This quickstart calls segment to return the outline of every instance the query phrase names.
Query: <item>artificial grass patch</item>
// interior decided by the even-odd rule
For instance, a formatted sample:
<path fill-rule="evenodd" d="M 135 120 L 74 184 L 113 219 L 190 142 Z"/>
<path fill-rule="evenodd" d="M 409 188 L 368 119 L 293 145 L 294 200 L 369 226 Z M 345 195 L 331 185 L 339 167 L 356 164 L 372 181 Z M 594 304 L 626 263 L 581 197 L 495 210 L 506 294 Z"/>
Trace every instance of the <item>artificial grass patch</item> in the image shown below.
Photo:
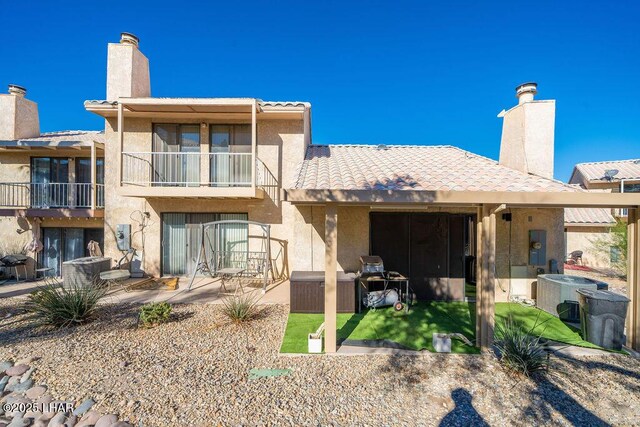
<path fill-rule="evenodd" d="M 435 351 L 432 345 L 432 336 L 433 332 L 461 333 L 473 342 L 475 338 L 475 303 L 455 302 L 420 302 L 411 307 L 408 314 L 403 311 L 397 312 L 390 307 L 364 311 L 360 314 L 341 313 L 337 315 L 337 339 L 361 340 L 390 340 L 410 349 Z M 580 347 L 602 349 L 598 346 L 582 339 L 579 329 L 564 323 L 558 318 L 538 308 L 525 306 L 515 303 L 496 303 L 495 323 L 499 325 L 506 320 L 509 314 L 526 330 L 545 339 Z M 325 318 L 323 314 L 290 313 L 281 349 L 281 353 L 307 353 L 307 333 L 315 332 Z M 465 345 L 462 341 L 454 338 L 452 342 L 452 353 L 479 353 L 479 349 Z"/>
<path fill-rule="evenodd" d="M 558 318 L 550 314 L 543 310 L 533 307 L 529 307 L 516 303 L 496 303 L 496 308 L 495 313 L 496 323 L 505 322 L 510 313 L 515 321 L 519 324 L 527 331 L 531 331 L 531 335 L 540 336 L 545 339 L 580 347 L 602 349 L 598 346 L 582 339 L 579 329 L 565 323 Z"/>
<path fill-rule="evenodd" d="M 391 307 L 365 311 L 359 314 L 340 313 L 337 317 L 338 339 L 361 340 L 375 340 L 388 339 L 410 349 L 435 351 L 432 345 L 432 336 L 433 332 L 454 333 L 461 333 L 474 342 L 475 332 L 475 304 L 460 302 L 421 302 L 411 307 L 408 314 L 403 311 L 397 312 Z M 324 314 L 312 314 L 290 313 L 281 349 L 281 353 L 307 353 L 307 335 L 317 329 L 324 319 Z M 479 353 L 476 347 L 467 346 L 461 341 L 454 338 L 452 344 L 452 353 Z"/>

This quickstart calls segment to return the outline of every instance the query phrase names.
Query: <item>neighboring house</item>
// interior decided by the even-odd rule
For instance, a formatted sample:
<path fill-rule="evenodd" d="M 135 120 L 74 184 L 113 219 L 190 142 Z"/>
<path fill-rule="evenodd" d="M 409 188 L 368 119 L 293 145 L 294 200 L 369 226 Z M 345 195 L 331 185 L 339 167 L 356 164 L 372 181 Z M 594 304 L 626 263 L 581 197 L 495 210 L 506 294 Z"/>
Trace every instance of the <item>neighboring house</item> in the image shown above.
<path fill-rule="evenodd" d="M 615 193 L 640 193 L 640 159 L 630 159 L 626 160 L 607 161 L 583 163 L 576 164 L 569 180 L 569 184 L 578 185 L 588 191 L 605 191 Z M 619 208 L 612 211 L 616 218 L 626 218 L 627 214 L 627 208 Z"/>
<path fill-rule="evenodd" d="M 566 209 L 565 214 L 565 230 L 568 253 L 575 251 L 583 251 L 583 261 L 586 266 L 603 269 L 609 269 L 619 256 L 618 249 L 613 247 L 608 253 L 596 248 L 594 242 L 598 241 L 605 242 L 612 226 L 616 225 L 616 220 L 627 221 L 628 208 L 614 208 L 612 209 Z M 594 162 L 576 164 L 569 180 L 570 184 L 590 192 L 629 193 L 640 193 L 640 159 Z"/>
<path fill-rule="evenodd" d="M 62 262 L 88 255 L 87 244 L 91 240 L 103 243 L 104 186 L 103 133 L 94 131 L 66 131 L 40 134 L 37 103 L 26 99 L 26 89 L 10 84 L 9 93 L 0 96 L 0 251 L 10 253 L 18 252 L 37 235 L 43 245 L 43 250 L 37 254 L 29 253 L 37 262 L 40 267 L 50 267 L 56 275 L 60 274 Z M 28 265 L 28 276 L 33 277 L 35 273 L 35 262 Z"/>
<path fill-rule="evenodd" d="M 607 235 L 616 222 L 609 209 L 583 208 L 567 208 L 565 211 L 565 246 L 567 250 L 567 258 L 572 253 L 578 251 L 582 251 L 581 264 L 585 266 L 597 269 L 610 269 L 612 266 L 612 258 L 613 254 L 605 253 L 597 249 L 595 243 L 599 241 L 605 241 Z"/>
<path fill-rule="evenodd" d="M 135 249 L 135 268 L 152 275 L 187 275 L 194 271 L 199 247 L 199 223 L 222 219 L 246 219 L 271 225 L 271 238 L 284 253 L 285 270 L 325 271 L 325 292 L 326 352 L 336 349 L 336 271 L 358 270 L 360 255 L 381 255 L 387 270 L 396 270 L 408 276 L 419 299 L 464 301 L 468 299 L 465 283 L 476 279 L 476 333 L 479 345 L 486 347 L 492 342 L 494 303 L 518 297 L 535 298 L 535 278 L 540 272 L 561 271 L 566 254 L 564 238 L 564 207 L 638 206 L 640 202 L 624 194 L 591 193 L 553 179 L 555 100 L 534 100 L 537 85 L 530 83 L 517 87 L 518 105 L 499 115 L 504 118 L 499 162 L 450 146 L 391 146 L 313 145 L 311 138 L 311 105 L 306 102 L 274 102 L 251 98 L 152 98 L 148 60 L 139 49 L 137 37 L 123 32 L 120 43 L 108 44 L 106 100 L 85 101 L 86 110 L 105 118 L 104 141 L 105 175 L 104 252 L 116 261 L 126 253 L 120 232 L 131 227 L 130 246 Z M 217 245 L 226 246 L 230 239 L 248 235 L 237 230 L 214 237 Z"/>

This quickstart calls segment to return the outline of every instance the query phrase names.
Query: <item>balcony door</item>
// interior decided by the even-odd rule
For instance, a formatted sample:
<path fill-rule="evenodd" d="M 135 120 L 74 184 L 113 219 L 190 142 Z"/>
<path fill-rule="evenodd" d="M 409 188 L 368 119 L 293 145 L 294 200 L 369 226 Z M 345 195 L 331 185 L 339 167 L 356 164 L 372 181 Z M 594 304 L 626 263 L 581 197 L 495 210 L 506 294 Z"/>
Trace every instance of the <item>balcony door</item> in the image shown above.
<path fill-rule="evenodd" d="M 63 207 L 68 206 L 69 202 L 68 186 L 69 172 L 69 162 L 68 158 L 43 157 L 33 157 L 31 160 L 31 207 Z"/>
<path fill-rule="evenodd" d="M 210 150 L 211 154 L 210 173 L 210 181 L 212 186 L 218 186 L 222 187 L 231 186 L 251 186 L 251 154 L 252 150 L 251 139 L 251 125 L 247 124 L 239 125 L 210 125 Z"/>
<path fill-rule="evenodd" d="M 199 125 L 154 124 L 152 168 L 153 172 L 152 181 L 154 185 L 165 186 L 199 186 L 200 182 L 200 132 Z"/>
<path fill-rule="evenodd" d="M 43 249 L 39 254 L 39 263 L 46 268 L 53 268 L 57 276 L 61 276 L 61 266 L 63 262 L 68 261 L 90 255 L 87 246 L 89 241 L 93 240 L 97 242 L 101 248 L 104 248 L 104 230 L 101 228 L 76 228 L 42 227 L 43 241 Z"/>
<path fill-rule="evenodd" d="M 91 194 L 92 190 L 91 185 L 91 158 L 76 158 L 75 167 L 75 181 L 78 185 L 76 186 L 75 203 L 77 207 L 91 207 Z M 100 185 L 104 184 L 104 158 L 96 158 L 96 184 Z M 97 195 L 96 204 L 99 206 L 104 206 L 104 192 L 100 190 L 101 186 L 99 186 L 97 190 Z"/>

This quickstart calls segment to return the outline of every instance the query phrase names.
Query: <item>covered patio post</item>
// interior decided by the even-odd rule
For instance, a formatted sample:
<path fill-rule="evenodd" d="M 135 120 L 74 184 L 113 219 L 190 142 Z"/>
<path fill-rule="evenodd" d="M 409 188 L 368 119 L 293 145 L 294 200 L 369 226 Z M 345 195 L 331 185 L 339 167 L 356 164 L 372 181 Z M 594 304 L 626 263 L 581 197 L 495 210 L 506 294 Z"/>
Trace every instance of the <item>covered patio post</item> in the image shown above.
<path fill-rule="evenodd" d="M 640 351 L 640 206 L 628 210 L 627 233 L 627 270 L 628 296 L 631 300 L 627 317 L 627 322 L 626 326 L 627 334 L 627 345 L 637 351 Z"/>
<path fill-rule="evenodd" d="M 496 216 L 490 205 L 483 205 L 478 211 L 477 249 L 479 257 L 478 265 L 480 270 L 477 276 L 476 321 L 476 342 L 478 346 L 484 349 L 488 348 L 493 344 L 495 316 L 495 266 L 496 244 Z"/>
<path fill-rule="evenodd" d="M 335 353 L 337 346 L 337 236 L 338 224 L 337 207 L 335 203 L 328 203 L 325 207 L 325 286 L 324 295 L 325 351 L 327 353 Z"/>

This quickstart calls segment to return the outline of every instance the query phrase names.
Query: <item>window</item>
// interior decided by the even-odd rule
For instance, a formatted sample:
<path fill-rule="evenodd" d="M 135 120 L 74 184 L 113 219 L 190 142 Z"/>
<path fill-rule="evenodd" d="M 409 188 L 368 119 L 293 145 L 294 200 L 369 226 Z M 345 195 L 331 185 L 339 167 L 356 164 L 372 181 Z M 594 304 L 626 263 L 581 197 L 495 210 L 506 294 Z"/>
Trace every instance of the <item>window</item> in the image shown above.
<path fill-rule="evenodd" d="M 69 205 L 69 194 L 67 185 L 69 178 L 69 159 L 66 157 L 62 158 L 48 157 L 31 157 L 31 182 L 32 182 L 30 194 L 32 207 L 63 207 Z"/>
<path fill-rule="evenodd" d="M 640 184 L 626 184 L 625 182 L 624 187 L 624 192 L 627 193 L 640 193 Z"/>
<path fill-rule="evenodd" d="M 210 173 L 210 181 L 213 186 L 251 186 L 251 155 L 252 151 L 251 138 L 251 125 L 247 124 L 240 124 L 238 125 L 210 125 L 210 150 L 211 154 Z"/>
<path fill-rule="evenodd" d="M 200 130 L 199 125 L 159 124 L 155 124 L 153 134 L 153 173 L 152 182 L 156 185 L 183 186 L 187 185 L 198 186 L 200 181 Z"/>
<path fill-rule="evenodd" d="M 195 265 L 201 246 L 201 229 L 200 225 L 204 223 L 222 220 L 247 220 L 249 216 L 245 213 L 228 213 L 224 214 L 214 213 L 163 213 L 162 218 L 162 271 L 164 275 L 179 275 L 190 274 L 195 269 Z M 225 251 L 246 252 L 248 248 L 248 229 L 246 225 L 240 224 L 226 224 L 220 228 L 220 243 Z M 214 243 L 212 235 L 206 235 L 204 243 L 207 252 L 211 257 L 211 247 Z M 217 262 L 212 259 L 207 259 L 207 262 Z"/>
<path fill-rule="evenodd" d="M 43 249 L 38 255 L 40 264 L 44 267 L 54 269 L 57 276 L 61 275 L 61 263 L 67 261 L 90 255 L 87 247 L 90 240 L 97 241 L 101 249 L 104 249 L 103 243 L 104 239 L 104 230 L 100 228 L 60 228 L 56 227 L 52 228 L 42 228 L 43 236 Z"/>

